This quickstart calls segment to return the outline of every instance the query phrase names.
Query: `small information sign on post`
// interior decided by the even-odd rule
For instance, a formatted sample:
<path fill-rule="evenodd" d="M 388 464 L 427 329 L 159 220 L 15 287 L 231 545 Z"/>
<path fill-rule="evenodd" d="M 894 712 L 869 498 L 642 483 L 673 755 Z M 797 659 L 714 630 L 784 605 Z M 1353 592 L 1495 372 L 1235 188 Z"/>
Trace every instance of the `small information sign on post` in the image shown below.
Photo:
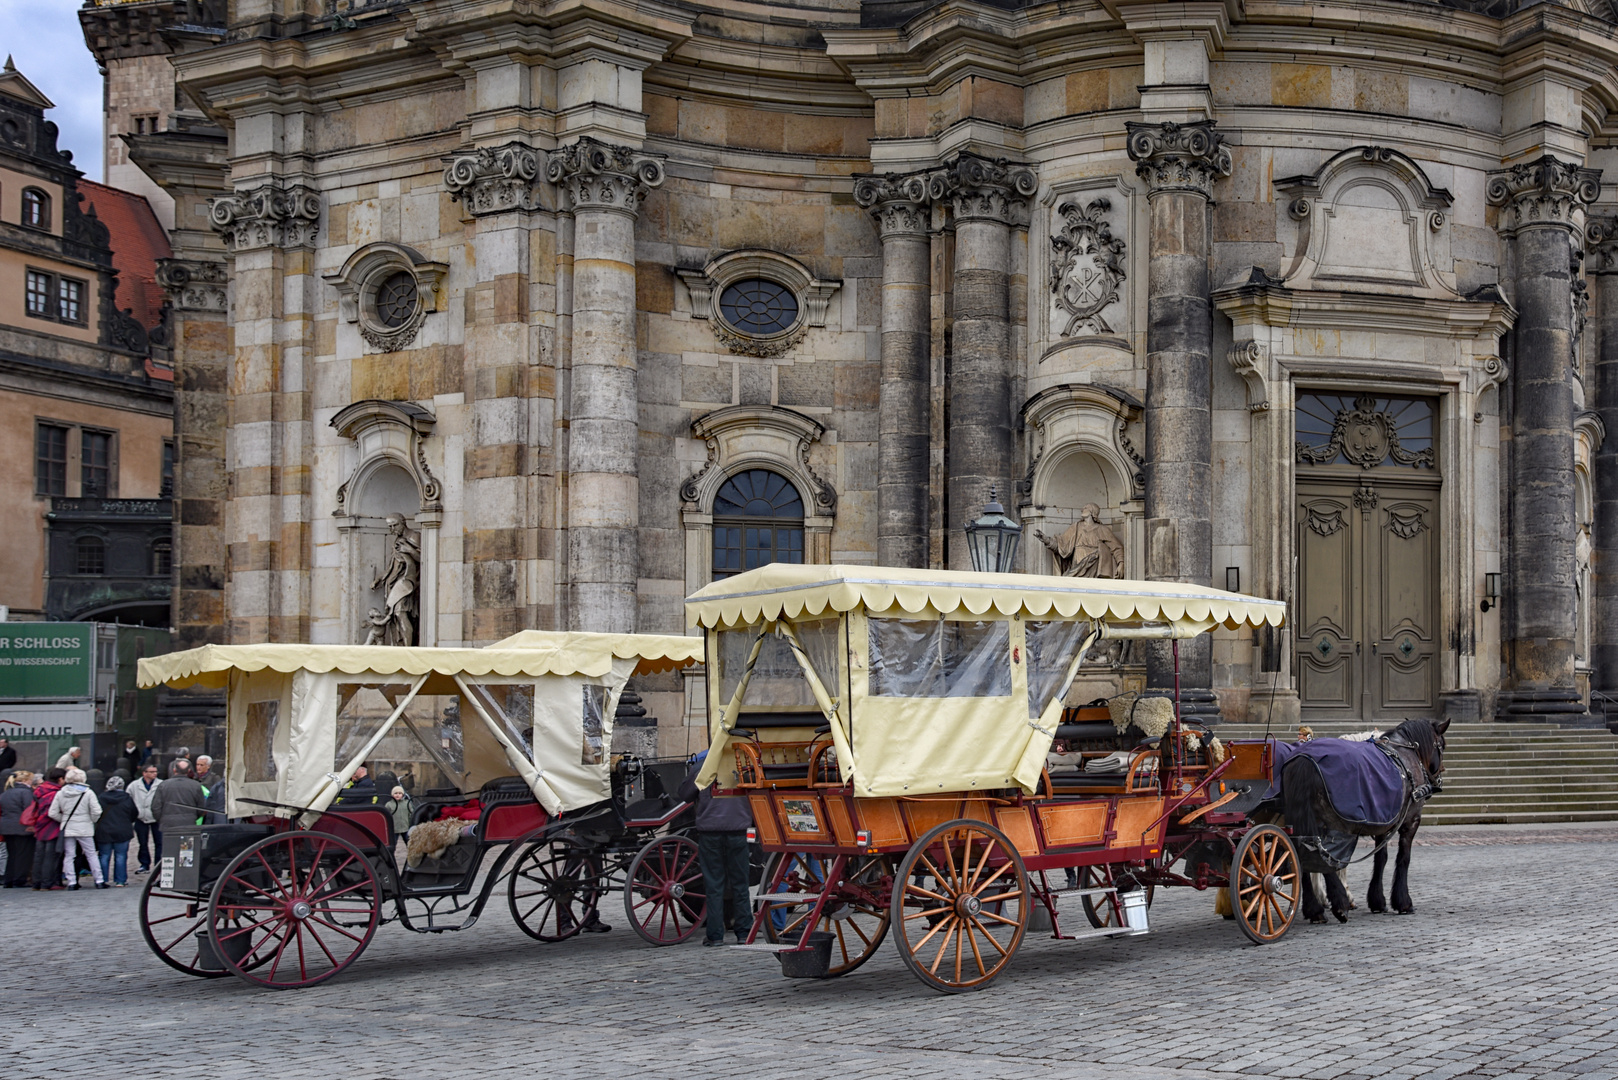
<path fill-rule="evenodd" d="M 0 623 L 0 700 L 85 699 L 93 697 L 94 653 L 94 625 L 87 623 Z"/>

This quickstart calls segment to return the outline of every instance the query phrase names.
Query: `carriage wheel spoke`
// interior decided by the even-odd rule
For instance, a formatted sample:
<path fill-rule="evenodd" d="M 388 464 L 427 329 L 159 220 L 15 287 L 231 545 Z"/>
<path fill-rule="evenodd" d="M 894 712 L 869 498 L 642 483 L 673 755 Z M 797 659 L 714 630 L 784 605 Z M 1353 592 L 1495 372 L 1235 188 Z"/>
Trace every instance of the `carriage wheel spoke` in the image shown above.
<path fill-rule="evenodd" d="M 951 927 L 940 938 L 938 949 L 929 968 L 930 973 L 936 976 L 939 965 L 950 942 L 952 934 L 956 932 L 958 919 L 953 916 L 940 925 Z"/>

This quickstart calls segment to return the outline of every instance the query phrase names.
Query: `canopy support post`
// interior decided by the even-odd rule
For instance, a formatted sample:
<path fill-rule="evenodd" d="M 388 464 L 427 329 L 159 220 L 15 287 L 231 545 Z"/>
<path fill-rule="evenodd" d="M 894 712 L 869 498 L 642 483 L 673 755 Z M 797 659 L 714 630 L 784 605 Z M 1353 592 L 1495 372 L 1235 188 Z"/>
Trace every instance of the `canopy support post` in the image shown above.
<path fill-rule="evenodd" d="M 1029 790 L 1034 790 L 1054 737 L 1055 721 L 1060 717 L 1064 702 L 1088 652 L 1103 635 L 1100 623 L 1087 635 L 1069 663 L 1059 690 L 1045 706 L 1037 721 L 1029 721 L 1036 730 L 1012 777 Z"/>
<path fill-rule="evenodd" d="M 792 650 L 803 672 L 818 706 L 827 719 L 838 755 L 841 778 L 846 782 L 851 779 L 854 762 L 848 734 L 843 728 L 837 705 L 831 698 L 810 662 L 791 622 L 778 623 L 780 631 Z"/>
<path fill-rule="evenodd" d="M 695 783 L 702 788 L 715 780 L 719 769 L 719 761 L 727 745 L 758 658 L 770 624 L 766 623 L 753 643 L 744 671 L 734 693 L 717 720 L 716 728 L 710 731 L 710 747 Z"/>
<path fill-rule="evenodd" d="M 428 674 L 424 674 L 416 679 L 409 692 L 394 709 L 387 719 L 367 741 L 356 756 L 338 772 L 327 774 L 326 781 L 310 802 L 310 810 L 321 813 L 329 807 L 359 767 L 388 733 L 427 682 Z"/>
<path fill-rule="evenodd" d="M 459 673 L 453 679 L 464 697 L 505 752 L 508 760 L 517 770 L 548 814 L 555 816 L 562 812 L 561 800 L 545 781 L 539 769 L 522 754 L 488 712 L 483 702 Z M 490 703 L 497 711 L 500 707 L 491 699 Z"/>

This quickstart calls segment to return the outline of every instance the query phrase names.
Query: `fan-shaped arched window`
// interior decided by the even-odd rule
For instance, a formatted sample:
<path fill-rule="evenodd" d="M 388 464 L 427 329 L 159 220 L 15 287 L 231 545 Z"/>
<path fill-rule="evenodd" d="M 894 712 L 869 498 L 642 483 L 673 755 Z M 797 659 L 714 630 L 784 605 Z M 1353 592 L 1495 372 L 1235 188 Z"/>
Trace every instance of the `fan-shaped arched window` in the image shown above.
<path fill-rule="evenodd" d="M 99 575 L 105 573 L 105 544 L 99 537 L 87 536 L 78 539 L 76 543 L 76 573 L 86 575 Z"/>
<path fill-rule="evenodd" d="M 733 476 L 718 490 L 713 507 L 713 579 L 717 580 L 773 562 L 800 564 L 804 562 L 804 506 L 796 487 L 783 476 L 765 469 L 751 469 Z"/>

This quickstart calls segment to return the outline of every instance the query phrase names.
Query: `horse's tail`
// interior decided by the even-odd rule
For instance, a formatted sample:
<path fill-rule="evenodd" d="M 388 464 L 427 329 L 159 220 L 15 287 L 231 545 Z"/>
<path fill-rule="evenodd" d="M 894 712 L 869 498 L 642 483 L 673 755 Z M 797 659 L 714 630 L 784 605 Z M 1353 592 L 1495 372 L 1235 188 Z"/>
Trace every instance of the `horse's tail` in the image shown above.
<path fill-rule="evenodd" d="M 1283 767 L 1282 788 L 1285 819 L 1295 837 L 1317 837 L 1321 835 L 1322 825 L 1316 812 L 1317 800 L 1324 798 L 1326 794 L 1321 776 L 1313 762 L 1299 755 Z"/>

